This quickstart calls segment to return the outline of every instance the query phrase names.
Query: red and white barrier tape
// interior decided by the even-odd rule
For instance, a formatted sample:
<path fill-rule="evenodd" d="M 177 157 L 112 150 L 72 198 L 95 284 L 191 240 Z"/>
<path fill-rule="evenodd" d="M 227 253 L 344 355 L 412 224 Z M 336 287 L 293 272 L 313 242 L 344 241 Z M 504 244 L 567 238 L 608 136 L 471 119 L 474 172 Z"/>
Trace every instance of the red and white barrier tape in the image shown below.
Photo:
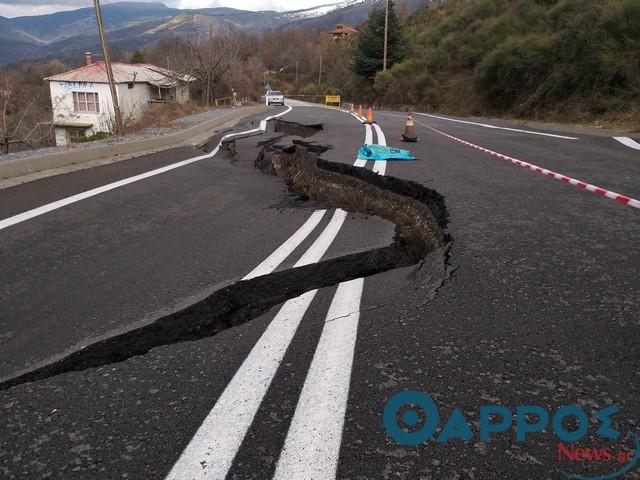
<path fill-rule="evenodd" d="M 417 121 L 415 122 L 439 134 L 470 147 L 488 154 L 494 157 L 503 159 L 521 167 L 532 170 L 564 182 L 614 200 L 627 205 L 640 209 L 640 201 L 636 199 L 611 191 L 596 186 L 534 165 L 485 148 L 471 143 L 443 132 L 421 122 Z"/>

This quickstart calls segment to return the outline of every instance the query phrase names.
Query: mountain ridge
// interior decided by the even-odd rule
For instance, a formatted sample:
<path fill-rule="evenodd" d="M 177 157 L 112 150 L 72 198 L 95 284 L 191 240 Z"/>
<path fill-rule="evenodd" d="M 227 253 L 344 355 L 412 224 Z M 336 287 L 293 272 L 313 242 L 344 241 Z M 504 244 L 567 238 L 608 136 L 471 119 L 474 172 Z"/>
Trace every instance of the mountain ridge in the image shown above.
<path fill-rule="evenodd" d="M 358 27 L 375 7 L 382 5 L 384 0 L 348 0 L 336 1 L 328 0 L 325 5 L 282 12 L 270 10 L 252 11 L 226 7 L 195 9 L 182 9 L 170 7 L 160 2 L 121 2 L 104 5 L 102 8 L 110 44 L 128 50 L 144 47 L 160 38 L 178 33 L 191 38 L 207 33 L 211 29 L 238 29 L 260 33 L 268 30 L 286 27 L 327 30 L 339 23 L 347 23 Z M 12 18 L 0 17 L 0 41 L 4 45 L 0 52 L 0 66 L 30 59 L 71 58 L 87 50 L 98 51 L 99 43 L 93 7 L 79 9 L 35 16 L 25 16 Z M 430 0 L 410 0 L 412 10 Z"/>

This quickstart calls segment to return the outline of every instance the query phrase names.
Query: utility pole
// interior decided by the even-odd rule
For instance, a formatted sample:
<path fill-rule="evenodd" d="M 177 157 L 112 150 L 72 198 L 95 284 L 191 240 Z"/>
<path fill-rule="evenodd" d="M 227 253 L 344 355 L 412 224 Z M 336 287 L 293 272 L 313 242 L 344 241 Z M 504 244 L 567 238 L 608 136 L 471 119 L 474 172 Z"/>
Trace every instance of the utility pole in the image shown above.
<path fill-rule="evenodd" d="M 300 62 L 296 61 L 295 79 L 295 86 L 296 90 L 298 86 L 298 73 L 299 63 Z"/>
<path fill-rule="evenodd" d="M 384 37 L 383 63 L 383 71 L 387 71 L 387 60 L 388 38 L 388 30 L 389 8 L 389 0 L 386 0 L 385 18 Z"/>
<path fill-rule="evenodd" d="M 318 86 L 320 86 L 321 82 L 322 70 L 322 66 L 323 58 L 322 54 L 320 54 L 319 71 Z"/>
<path fill-rule="evenodd" d="M 109 56 L 102 14 L 101 12 L 99 0 L 94 0 L 94 3 L 99 34 L 102 47 L 105 64 L 110 87 L 116 121 L 117 134 L 121 134 L 123 130 L 123 125 L 121 113 L 118 100 L 115 82 Z"/>

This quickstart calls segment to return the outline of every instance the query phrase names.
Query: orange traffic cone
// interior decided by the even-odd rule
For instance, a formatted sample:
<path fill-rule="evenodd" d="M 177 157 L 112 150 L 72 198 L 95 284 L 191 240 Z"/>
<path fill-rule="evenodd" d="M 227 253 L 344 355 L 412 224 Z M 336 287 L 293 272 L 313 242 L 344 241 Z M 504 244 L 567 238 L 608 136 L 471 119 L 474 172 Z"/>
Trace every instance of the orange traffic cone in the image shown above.
<path fill-rule="evenodd" d="M 418 139 L 415 131 L 415 127 L 412 115 L 413 114 L 409 113 L 407 119 L 404 133 L 402 135 L 402 141 L 407 142 L 417 142 Z"/>
<path fill-rule="evenodd" d="M 358 115 L 361 119 L 363 116 L 363 114 L 362 105 L 359 105 L 358 111 Z"/>
<path fill-rule="evenodd" d="M 371 107 L 369 107 L 367 113 L 367 118 L 365 123 L 368 124 L 372 124 L 374 123 L 373 116 L 373 111 Z"/>

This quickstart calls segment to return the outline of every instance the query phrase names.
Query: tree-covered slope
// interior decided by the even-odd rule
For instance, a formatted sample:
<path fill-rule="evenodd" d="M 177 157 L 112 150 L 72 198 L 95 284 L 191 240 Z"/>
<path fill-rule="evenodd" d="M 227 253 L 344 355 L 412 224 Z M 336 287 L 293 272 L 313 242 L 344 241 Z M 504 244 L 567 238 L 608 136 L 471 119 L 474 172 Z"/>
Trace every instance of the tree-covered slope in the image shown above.
<path fill-rule="evenodd" d="M 386 103 L 404 103 L 468 114 L 505 113 L 531 117 L 541 116 L 576 120 L 604 116 L 630 116 L 640 108 L 640 0 L 452 0 L 441 5 L 421 9 L 410 18 L 405 29 L 411 53 L 406 59 L 385 73 L 378 73 L 375 83 L 376 94 Z"/>

